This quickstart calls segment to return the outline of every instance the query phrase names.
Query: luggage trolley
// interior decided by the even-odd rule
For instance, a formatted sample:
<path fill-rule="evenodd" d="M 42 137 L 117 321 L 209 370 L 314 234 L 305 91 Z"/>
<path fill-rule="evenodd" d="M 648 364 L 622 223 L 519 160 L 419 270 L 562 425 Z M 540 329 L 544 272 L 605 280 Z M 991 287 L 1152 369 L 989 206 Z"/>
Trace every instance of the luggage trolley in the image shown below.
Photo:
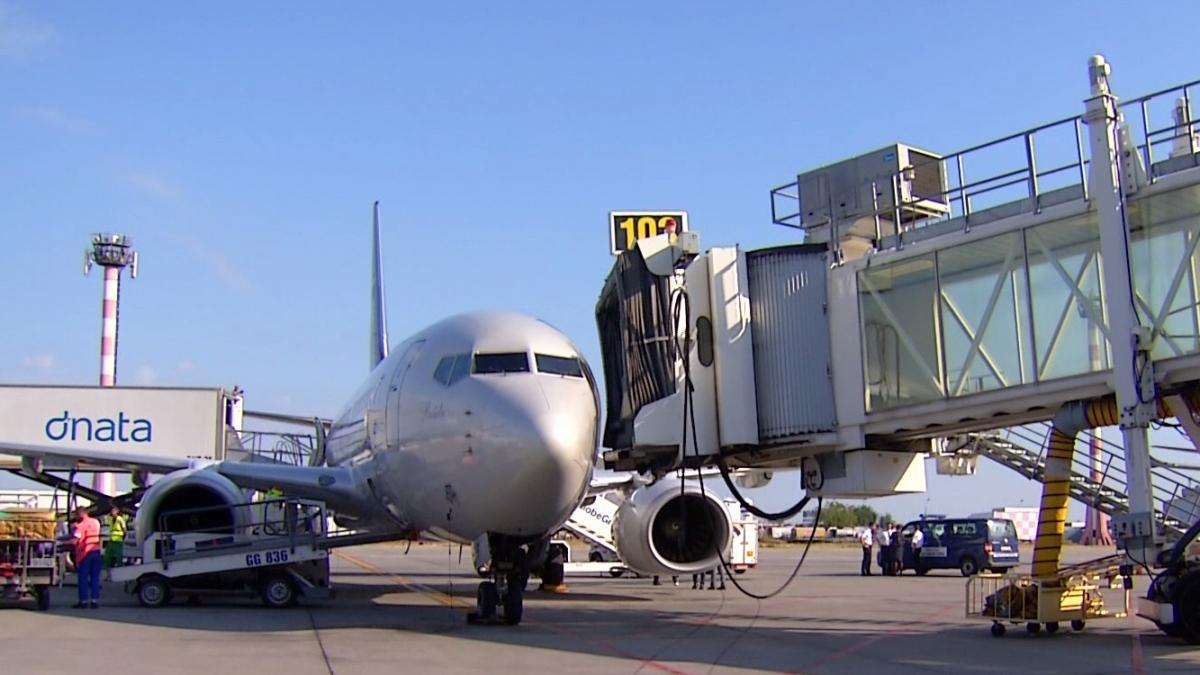
<path fill-rule="evenodd" d="M 323 503 L 296 499 L 276 499 L 229 506 L 174 511 L 160 515 L 157 530 L 130 548 L 127 544 L 125 553 L 140 556 L 136 563 L 112 569 L 112 581 L 124 583 L 126 592 L 134 594 L 142 606 L 157 607 L 166 605 L 178 594 L 193 602 L 206 595 L 259 596 L 268 607 L 282 608 L 295 605 L 302 596 L 307 600 L 330 598 L 329 552 L 326 546 L 326 513 Z M 187 526 L 196 523 L 208 523 L 200 528 Z"/>
<path fill-rule="evenodd" d="M 968 579 L 966 591 L 966 618 L 991 622 L 992 636 L 1001 637 L 1007 632 L 1006 624 L 1024 624 L 1029 634 L 1037 634 L 1044 628 L 1048 634 L 1055 634 L 1062 624 L 1069 624 L 1074 631 L 1082 631 L 1089 620 L 1104 618 L 1125 618 L 1129 612 L 1131 579 L 1111 557 L 1063 569 L 1057 578 L 1043 579 L 1021 574 L 979 574 Z M 1114 594 L 1119 597 L 1121 609 L 1111 609 L 1105 598 L 1111 601 Z"/>
<path fill-rule="evenodd" d="M 39 611 L 50 608 L 51 587 L 60 585 L 65 568 L 65 554 L 59 552 L 55 537 L 56 521 L 51 513 L 23 510 L 0 512 L 0 599 L 11 601 L 33 598 Z"/>

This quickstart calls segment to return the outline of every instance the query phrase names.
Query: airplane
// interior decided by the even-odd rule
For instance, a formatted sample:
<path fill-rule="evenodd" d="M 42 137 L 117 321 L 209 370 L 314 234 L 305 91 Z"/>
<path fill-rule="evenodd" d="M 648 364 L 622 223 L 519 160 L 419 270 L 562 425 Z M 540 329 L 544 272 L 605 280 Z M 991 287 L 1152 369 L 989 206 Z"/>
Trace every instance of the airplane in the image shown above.
<path fill-rule="evenodd" d="M 316 466 L 227 461 L 201 465 L 189 460 L 73 448 L 0 443 L 0 452 L 19 455 L 38 468 L 113 469 L 162 474 L 142 496 L 135 524 L 139 542 L 158 525 L 160 514 L 182 509 L 230 507 L 245 501 L 243 490 L 279 490 L 288 496 L 323 500 L 342 525 L 386 539 L 412 539 L 427 533 L 452 542 L 487 545 L 490 577 L 479 584 L 473 618 L 487 622 L 519 623 L 522 618 L 524 589 L 532 570 L 553 586 L 562 582 L 562 563 L 550 554 L 549 541 L 589 492 L 599 437 L 599 398 L 592 371 L 576 346 L 562 332 L 535 318 L 511 312 L 473 312 L 444 319 L 388 350 L 378 202 L 374 209 L 369 376 L 323 432 L 324 463 Z M 684 574 L 711 567 L 729 529 L 719 501 L 707 510 L 690 505 L 703 499 L 662 482 L 637 488 L 626 512 L 626 551 L 634 569 L 650 574 Z"/>

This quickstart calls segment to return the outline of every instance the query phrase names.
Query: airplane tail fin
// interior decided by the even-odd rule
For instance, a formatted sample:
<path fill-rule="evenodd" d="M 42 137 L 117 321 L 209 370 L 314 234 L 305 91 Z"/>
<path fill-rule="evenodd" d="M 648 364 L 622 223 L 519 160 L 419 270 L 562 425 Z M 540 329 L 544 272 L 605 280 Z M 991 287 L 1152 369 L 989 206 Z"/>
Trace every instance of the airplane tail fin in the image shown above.
<path fill-rule="evenodd" d="M 379 202 L 375 200 L 373 210 L 373 233 L 371 295 L 370 342 L 369 346 L 370 366 L 372 370 L 383 360 L 388 356 L 388 347 L 386 313 L 383 280 L 381 238 L 379 220 Z"/>

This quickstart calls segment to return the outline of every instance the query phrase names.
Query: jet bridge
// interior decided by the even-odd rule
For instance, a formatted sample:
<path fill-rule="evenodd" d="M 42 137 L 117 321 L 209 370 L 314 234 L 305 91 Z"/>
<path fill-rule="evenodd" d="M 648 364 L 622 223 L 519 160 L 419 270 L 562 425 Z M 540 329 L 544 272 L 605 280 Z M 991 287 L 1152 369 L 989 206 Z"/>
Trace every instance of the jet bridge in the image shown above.
<path fill-rule="evenodd" d="M 1198 81 L 1121 103 L 1108 94 L 1088 100 L 1113 101 L 1110 138 L 1093 112 L 1059 120 L 944 156 L 901 143 L 803 174 L 771 192 L 773 222 L 802 231 L 802 244 L 757 250 L 717 245 L 704 251 L 666 235 L 645 240 L 618 256 L 595 308 L 603 352 L 608 410 L 603 442 L 606 468 L 661 473 L 680 466 L 711 465 L 720 456 L 731 466 L 765 469 L 800 466 L 810 494 L 869 497 L 924 490 L 923 460 L 945 437 L 1051 420 L 1065 402 L 1111 396 L 1135 359 L 1142 398 L 1200 383 L 1200 127 L 1190 111 Z M 1104 233 L 1110 210 L 1122 212 L 1128 234 L 1128 285 L 1133 321 L 1116 316 L 1110 235 Z M 1096 146 L 1113 150 L 1111 161 L 1093 158 Z M 1112 165 L 1112 177 L 1098 181 L 1094 169 Z"/>

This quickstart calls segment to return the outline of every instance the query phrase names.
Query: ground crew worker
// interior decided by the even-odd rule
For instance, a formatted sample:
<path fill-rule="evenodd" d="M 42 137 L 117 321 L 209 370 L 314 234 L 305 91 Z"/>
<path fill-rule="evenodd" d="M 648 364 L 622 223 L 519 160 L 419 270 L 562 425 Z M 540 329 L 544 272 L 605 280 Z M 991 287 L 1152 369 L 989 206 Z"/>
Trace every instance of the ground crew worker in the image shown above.
<path fill-rule="evenodd" d="M 919 524 L 913 532 L 910 544 L 912 552 L 914 568 L 919 573 L 922 568 L 921 561 L 921 556 L 924 540 L 924 534 Z"/>
<path fill-rule="evenodd" d="M 891 531 L 889 526 L 885 526 L 879 530 L 878 535 L 879 551 L 879 562 L 882 575 L 890 575 L 890 564 L 893 542 L 891 535 Z"/>
<path fill-rule="evenodd" d="M 103 566 L 105 570 L 110 570 L 115 567 L 121 566 L 123 559 L 123 548 L 127 525 L 126 518 L 117 506 L 112 506 L 109 515 L 105 517 L 101 525 L 101 535 L 104 542 L 103 553 Z M 105 580 L 111 580 L 111 572 L 107 572 Z"/>
<path fill-rule="evenodd" d="M 102 566 L 100 523 L 89 515 L 86 507 L 81 506 L 76 511 L 76 522 L 72 535 L 68 540 L 74 543 L 75 562 L 78 578 L 78 602 L 72 607 L 77 609 L 98 607 Z"/>
<path fill-rule="evenodd" d="M 862 558 L 860 572 L 862 576 L 871 576 L 871 558 L 874 542 L 874 536 L 875 524 L 873 521 L 869 526 L 863 530 L 859 537 L 862 550 Z"/>

